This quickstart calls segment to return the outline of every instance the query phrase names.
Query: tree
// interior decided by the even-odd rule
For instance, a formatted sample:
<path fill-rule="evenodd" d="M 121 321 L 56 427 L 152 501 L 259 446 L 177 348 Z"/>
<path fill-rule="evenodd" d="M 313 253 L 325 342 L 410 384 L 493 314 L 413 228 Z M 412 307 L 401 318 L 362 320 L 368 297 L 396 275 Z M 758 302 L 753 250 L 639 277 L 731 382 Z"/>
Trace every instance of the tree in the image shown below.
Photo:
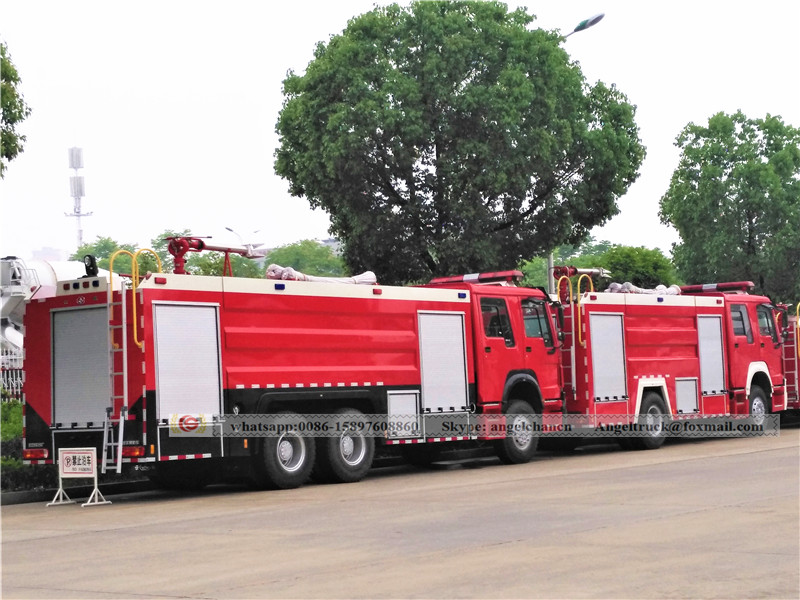
<path fill-rule="evenodd" d="M 553 251 L 554 266 L 572 266 L 584 268 L 602 267 L 602 256 L 612 247 L 611 243 L 605 240 L 598 242 L 592 237 L 578 245 L 561 245 Z M 522 261 L 518 267 L 524 274 L 522 285 L 530 287 L 547 287 L 547 257 L 536 257 L 527 261 Z"/>
<path fill-rule="evenodd" d="M 70 260 L 82 261 L 86 253 L 94 256 L 100 268 L 109 270 L 110 258 L 119 250 L 125 250 L 135 255 L 138 253 L 137 262 L 140 276 L 150 272 L 158 272 L 158 266 L 153 254 L 136 248 L 133 244 L 121 244 L 109 237 L 98 236 L 95 242 L 82 245 L 74 254 L 70 256 Z M 189 252 L 187 256 L 186 269 L 189 274 L 199 275 L 222 276 L 224 268 L 224 254 L 219 252 Z M 176 231 L 166 230 L 159 236 L 152 239 L 150 248 L 159 256 L 163 272 L 173 272 L 173 260 L 167 249 L 169 243 L 166 238 L 191 236 L 190 230 Z M 232 253 L 230 259 L 234 275 L 240 277 L 260 278 L 264 276 L 264 267 L 257 261 Z M 128 254 L 122 253 L 114 258 L 113 273 L 131 275 L 131 259 Z"/>
<path fill-rule="evenodd" d="M 706 127 L 689 123 L 675 141 L 682 153 L 668 190 L 660 201 L 660 219 L 676 227 L 682 241 L 673 248 L 673 257 L 680 274 L 690 283 L 749 280 L 755 283 L 759 292 L 770 295 L 776 300 L 795 302 L 800 298 L 800 279 L 797 268 L 800 260 L 800 130 L 783 123 L 780 117 L 767 115 L 765 119 L 749 119 L 740 111 L 732 115 L 721 112 L 711 117 Z"/>
<path fill-rule="evenodd" d="M 677 283 L 677 278 L 671 261 L 658 249 L 649 249 L 644 247 L 614 246 L 602 255 L 600 260 L 601 266 L 609 271 L 611 275 L 611 280 L 622 283 L 629 282 L 638 287 L 652 289 L 659 285 L 669 286 Z"/>
<path fill-rule="evenodd" d="M 659 285 L 672 285 L 678 281 L 673 264 L 659 249 L 613 245 L 607 241 L 597 242 L 592 238 L 579 247 L 569 246 L 561 246 L 554 253 L 554 264 L 587 268 L 602 267 L 611 273 L 611 279 L 592 277 L 595 289 L 605 289 L 610 281 L 623 283 L 628 282 L 643 288 L 654 288 Z M 534 287 L 546 286 L 547 276 L 546 258 L 537 258 L 523 262 L 520 268 L 526 276 L 522 284 Z"/>
<path fill-rule="evenodd" d="M 2 109 L 0 136 L 0 146 L 2 150 L 0 157 L 0 178 L 4 177 L 7 164 L 23 151 L 23 144 L 27 137 L 17 132 L 17 126 L 29 116 L 31 112 L 18 88 L 21 80 L 8 52 L 7 46 L 5 42 L 0 41 L 0 105 Z"/>
<path fill-rule="evenodd" d="M 591 87 L 560 45 L 559 33 L 526 29 L 536 17 L 496 2 L 450 2 L 432 1 L 382 7 L 352 19 L 343 33 L 319 45 L 303 76 L 290 72 L 284 82 L 285 101 L 276 126 L 280 139 L 275 165 L 276 173 L 289 181 L 289 191 L 330 214 L 332 232 L 343 242 L 343 257 L 352 271 L 372 270 L 386 283 L 426 280 L 434 275 L 506 268 L 527 257 L 543 253 L 562 243 L 579 243 L 593 226 L 601 224 L 618 212 L 616 201 L 636 178 L 645 153 L 634 120 L 635 109 L 618 89 L 599 82 Z"/>
<path fill-rule="evenodd" d="M 336 255 L 330 247 L 313 240 L 304 240 L 296 243 L 287 245 L 271 250 L 265 258 L 267 264 L 273 263 L 292 268 L 305 274 L 319 276 L 341 277 L 347 274 L 344 262 L 340 256 Z"/>
<path fill-rule="evenodd" d="M 98 236 L 94 242 L 90 243 L 86 243 L 79 247 L 69 258 L 69 260 L 82 261 L 85 255 L 89 254 L 95 257 L 98 267 L 104 269 L 109 270 L 110 262 L 111 257 L 119 250 L 125 250 L 135 255 L 136 250 L 135 246 L 131 244 L 121 244 L 109 237 Z M 113 272 L 119 274 L 131 274 L 131 260 L 129 255 L 122 253 L 114 257 Z"/>
<path fill-rule="evenodd" d="M 225 257 L 224 253 L 212 251 L 213 252 L 189 253 L 187 263 L 187 272 L 195 275 L 222 276 L 225 268 Z M 256 261 L 237 254 L 230 254 L 231 268 L 234 276 L 238 277 L 253 278 L 260 278 L 264 276 L 264 268 Z"/>

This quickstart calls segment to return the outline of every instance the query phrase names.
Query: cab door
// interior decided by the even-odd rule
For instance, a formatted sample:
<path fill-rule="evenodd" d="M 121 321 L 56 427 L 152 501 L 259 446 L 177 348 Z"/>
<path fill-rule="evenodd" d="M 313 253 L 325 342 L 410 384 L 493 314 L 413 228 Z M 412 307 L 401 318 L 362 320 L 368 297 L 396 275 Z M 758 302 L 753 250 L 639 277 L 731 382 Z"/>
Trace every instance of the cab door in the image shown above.
<path fill-rule="evenodd" d="M 525 369 L 525 363 L 520 347 L 521 340 L 513 328 L 508 302 L 511 298 L 481 296 L 477 299 L 480 306 L 475 317 L 478 321 L 475 325 L 475 349 L 479 402 L 483 404 L 502 401 L 506 379 L 509 372 Z"/>
<path fill-rule="evenodd" d="M 774 317 L 773 307 L 768 304 L 761 304 L 756 307 L 758 326 L 757 334 L 761 360 L 767 365 L 773 385 L 782 381 L 781 373 L 783 369 L 782 358 L 782 351 L 779 334 Z"/>
<path fill-rule="evenodd" d="M 526 368 L 535 373 L 544 399 L 547 400 L 560 398 L 562 383 L 561 367 L 560 362 L 561 358 L 557 347 L 551 319 L 549 315 L 546 302 L 538 298 L 529 297 L 521 300 L 520 305 L 521 316 L 524 326 L 524 359 Z"/>
<path fill-rule="evenodd" d="M 730 366 L 729 370 L 729 389 L 745 389 L 749 366 L 751 362 L 759 359 L 759 352 L 756 345 L 750 313 L 752 307 L 744 303 L 731 303 L 729 307 L 731 323 L 731 347 L 728 353 Z"/>

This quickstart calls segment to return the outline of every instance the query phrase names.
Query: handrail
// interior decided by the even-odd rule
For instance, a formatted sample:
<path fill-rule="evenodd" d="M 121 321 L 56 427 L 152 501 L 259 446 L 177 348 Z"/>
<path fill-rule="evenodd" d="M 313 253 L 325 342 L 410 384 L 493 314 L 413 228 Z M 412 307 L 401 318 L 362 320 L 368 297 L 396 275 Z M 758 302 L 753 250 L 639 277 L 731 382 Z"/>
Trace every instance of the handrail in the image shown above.
<path fill-rule="evenodd" d="M 594 291 L 593 282 L 591 278 L 588 274 L 581 274 L 578 280 L 577 287 L 577 311 L 578 333 L 578 339 L 580 344 L 583 345 L 584 341 L 582 335 L 581 310 L 580 312 L 581 296 L 581 283 L 584 278 L 588 279 L 590 288 L 589 291 L 592 292 Z"/>
<path fill-rule="evenodd" d="M 560 300 L 561 300 L 561 295 L 559 290 L 561 289 L 561 284 L 562 280 L 566 280 L 569 285 L 569 295 L 568 299 L 570 304 L 572 303 L 573 288 L 571 279 L 565 275 L 559 278 L 556 287 L 557 292 Z"/>
<path fill-rule="evenodd" d="M 140 249 L 134 254 L 121 248 L 112 255 L 109 264 L 110 278 L 109 295 L 113 297 L 113 263 L 118 254 L 128 254 L 131 258 L 131 286 L 133 306 L 132 305 L 133 329 L 133 336 L 135 344 L 140 348 L 144 345 L 138 337 L 136 298 L 135 294 L 139 279 L 139 273 L 138 256 L 143 252 L 148 252 L 155 256 L 158 267 L 158 272 L 162 273 L 162 267 L 160 259 L 156 253 L 151 249 Z M 113 306 L 112 304 L 110 319 L 113 319 Z"/>
<path fill-rule="evenodd" d="M 158 267 L 158 273 L 162 273 L 162 265 L 161 260 L 157 253 L 151 249 L 147 248 L 142 248 L 137 251 L 134 256 L 136 260 L 137 264 L 137 275 L 138 273 L 138 256 L 144 252 L 148 252 L 153 255 L 156 260 Z"/>

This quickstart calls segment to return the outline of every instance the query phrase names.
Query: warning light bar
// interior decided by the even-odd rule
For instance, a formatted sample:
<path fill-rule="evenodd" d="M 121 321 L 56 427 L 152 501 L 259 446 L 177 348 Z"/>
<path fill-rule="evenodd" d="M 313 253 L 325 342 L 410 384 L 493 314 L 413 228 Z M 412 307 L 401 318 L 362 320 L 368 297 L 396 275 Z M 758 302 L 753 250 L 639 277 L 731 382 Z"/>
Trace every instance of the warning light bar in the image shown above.
<path fill-rule="evenodd" d="M 466 283 L 498 283 L 503 282 L 517 284 L 523 279 L 524 275 L 521 271 L 517 270 L 469 274 L 434 278 L 428 283 L 433 284 Z"/>
<path fill-rule="evenodd" d="M 686 294 L 692 294 L 708 292 L 730 292 L 734 291 L 750 293 L 754 291 L 755 287 L 754 283 L 749 281 L 741 281 L 737 282 L 728 282 L 708 284 L 703 284 L 680 286 L 681 293 Z"/>

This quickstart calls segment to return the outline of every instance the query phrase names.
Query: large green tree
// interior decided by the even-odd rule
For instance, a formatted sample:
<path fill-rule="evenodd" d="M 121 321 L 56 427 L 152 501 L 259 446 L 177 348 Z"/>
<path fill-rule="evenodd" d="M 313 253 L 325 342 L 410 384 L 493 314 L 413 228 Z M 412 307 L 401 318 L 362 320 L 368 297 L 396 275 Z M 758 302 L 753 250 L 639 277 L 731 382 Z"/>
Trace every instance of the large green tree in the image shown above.
<path fill-rule="evenodd" d="M 280 138 L 275 171 L 289 182 L 290 193 L 329 213 L 333 232 L 343 243 L 343 256 L 352 271 L 372 270 L 386 283 L 426 280 L 429 276 L 503 268 L 564 243 L 580 243 L 590 229 L 618 212 L 616 201 L 636 178 L 644 153 L 634 118 L 635 108 L 616 87 L 589 83 L 562 47 L 559 33 L 529 28 L 536 17 L 497 2 L 425 2 L 381 7 L 351 20 L 344 32 L 319 45 L 304 74 L 289 73 L 284 83 L 285 100 L 276 128 Z"/>
<path fill-rule="evenodd" d="M 800 300 L 800 138 L 800 129 L 784 124 L 780 117 L 767 115 L 764 119 L 749 119 L 740 111 L 734 114 L 718 113 L 709 119 L 707 126 L 688 124 L 677 138 L 676 143 L 682 153 L 668 190 L 659 203 L 662 222 L 675 226 L 682 240 L 674 247 L 673 255 L 677 268 L 687 283 L 746 280 L 753 281 L 761 293 L 769 294 L 776 300 L 795 302 Z"/>
<path fill-rule="evenodd" d="M 23 147 L 26 137 L 17 131 L 17 127 L 29 116 L 31 111 L 19 89 L 20 79 L 18 72 L 9 55 L 7 46 L 4 41 L 0 41 L 0 106 L 2 110 L 0 121 L 0 178 L 4 177 L 8 163 L 23 151 Z"/>

